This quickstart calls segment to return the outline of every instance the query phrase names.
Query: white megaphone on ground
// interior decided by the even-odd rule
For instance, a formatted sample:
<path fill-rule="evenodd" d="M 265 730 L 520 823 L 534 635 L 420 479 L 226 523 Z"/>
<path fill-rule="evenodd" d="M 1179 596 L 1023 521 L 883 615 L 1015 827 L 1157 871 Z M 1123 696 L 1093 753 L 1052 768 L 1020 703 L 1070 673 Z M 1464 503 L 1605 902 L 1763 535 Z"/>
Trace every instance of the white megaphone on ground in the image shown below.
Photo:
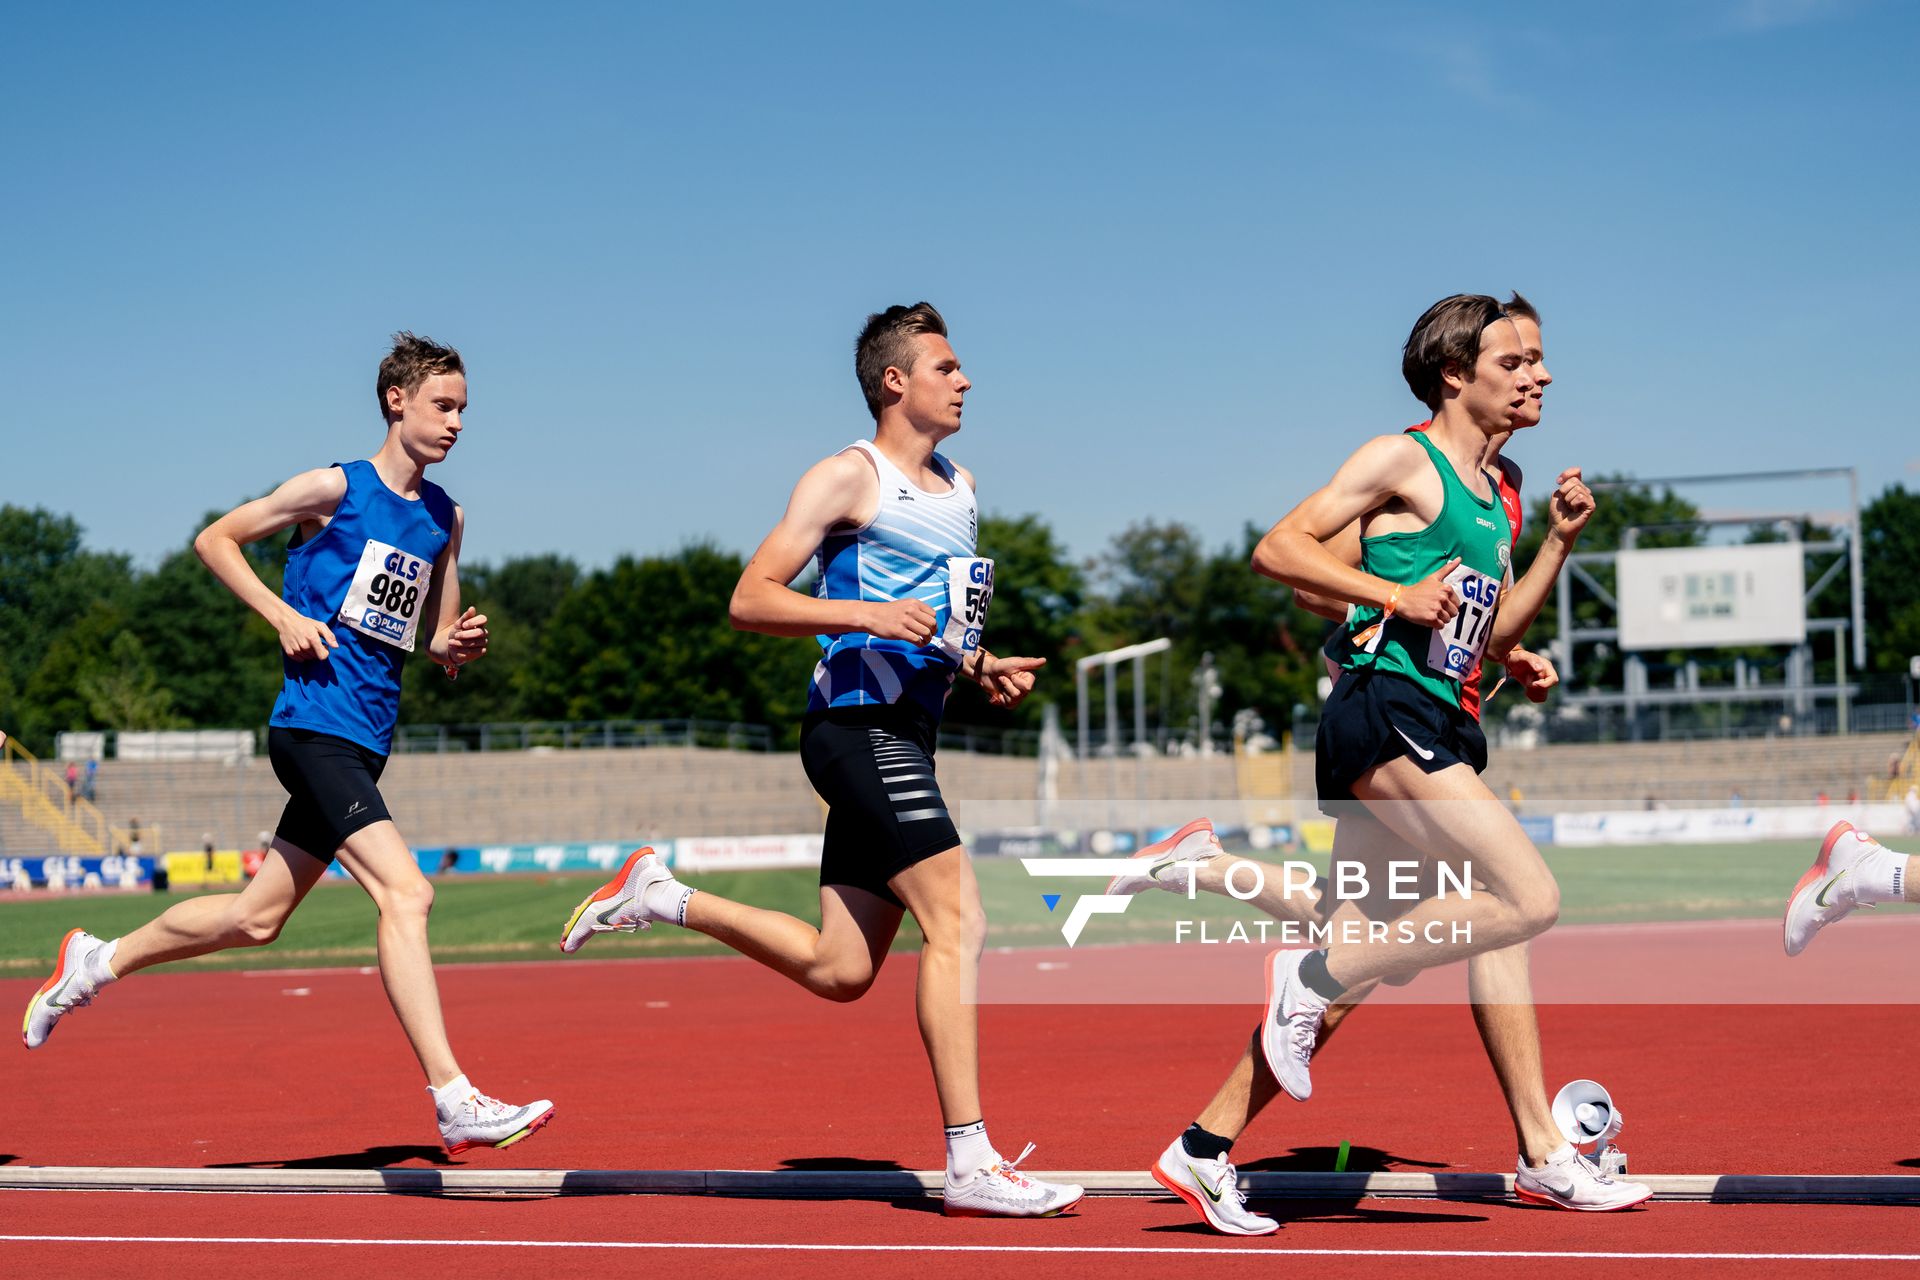
<path fill-rule="evenodd" d="M 1611 1143 L 1623 1128 L 1624 1118 L 1603 1086 L 1592 1080 L 1580 1079 L 1565 1085 L 1554 1098 L 1551 1109 L 1556 1124 L 1564 1136 L 1578 1148 L 1593 1144 L 1590 1157 L 1603 1173 L 1613 1178 L 1627 1174 L 1627 1156 Z"/>

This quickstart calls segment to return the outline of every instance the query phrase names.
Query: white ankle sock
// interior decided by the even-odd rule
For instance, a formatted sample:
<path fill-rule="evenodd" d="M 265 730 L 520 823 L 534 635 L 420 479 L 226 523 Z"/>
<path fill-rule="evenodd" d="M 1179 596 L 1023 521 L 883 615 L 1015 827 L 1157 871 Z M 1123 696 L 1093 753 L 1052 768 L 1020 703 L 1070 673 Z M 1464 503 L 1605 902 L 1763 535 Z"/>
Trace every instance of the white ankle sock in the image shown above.
<path fill-rule="evenodd" d="M 450 1108 L 462 1101 L 475 1091 L 465 1074 L 461 1074 L 443 1086 L 436 1087 L 428 1086 L 429 1092 L 433 1095 L 436 1105 Z"/>
<path fill-rule="evenodd" d="M 651 912 L 684 927 L 686 904 L 697 890 L 670 878 L 650 885 L 641 893 L 643 905 Z"/>
<path fill-rule="evenodd" d="M 111 968 L 111 962 L 116 954 L 120 939 L 115 939 L 107 942 L 93 953 L 89 963 L 89 976 L 97 987 L 102 986 L 117 980 L 118 976 Z"/>
<path fill-rule="evenodd" d="M 1870 846 L 1854 866 L 1854 891 L 1856 900 L 1864 904 L 1903 901 L 1905 888 L 1904 875 L 1908 858 L 1866 838 L 1860 837 Z"/>
<path fill-rule="evenodd" d="M 994 1161 L 996 1153 L 987 1135 L 984 1119 L 967 1125 L 948 1127 L 945 1131 L 947 1147 L 947 1177 L 956 1180 L 968 1178 Z"/>

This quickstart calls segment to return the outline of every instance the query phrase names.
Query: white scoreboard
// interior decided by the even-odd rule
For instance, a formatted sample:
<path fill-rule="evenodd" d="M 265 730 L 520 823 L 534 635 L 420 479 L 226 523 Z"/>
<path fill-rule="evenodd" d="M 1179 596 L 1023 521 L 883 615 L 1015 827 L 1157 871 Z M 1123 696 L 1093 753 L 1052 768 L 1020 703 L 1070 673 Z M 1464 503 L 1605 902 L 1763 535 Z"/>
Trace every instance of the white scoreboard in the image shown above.
<path fill-rule="evenodd" d="M 1806 639 L 1805 582 L 1802 544 L 1792 542 L 1747 545 L 1620 551 L 1617 558 L 1620 646 L 1627 651 L 1765 644 L 1801 644 Z"/>

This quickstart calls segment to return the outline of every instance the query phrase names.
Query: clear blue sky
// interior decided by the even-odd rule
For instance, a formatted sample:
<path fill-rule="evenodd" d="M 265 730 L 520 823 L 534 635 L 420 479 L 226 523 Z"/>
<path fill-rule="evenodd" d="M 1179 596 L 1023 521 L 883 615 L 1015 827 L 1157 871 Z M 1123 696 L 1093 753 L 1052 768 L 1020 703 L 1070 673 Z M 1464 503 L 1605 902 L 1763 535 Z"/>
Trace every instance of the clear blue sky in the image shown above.
<path fill-rule="evenodd" d="M 977 471 L 988 510 L 1043 513 L 1083 556 L 1137 518 L 1187 520 L 1216 544 L 1281 515 L 1361 440 L 1423 416 L 1398 378 L 1398 346 L 1423 306 L 1447 292 L 1523 290 L 1544 312 L 1553 386 L 1544 426 L 1513 449 L 1536 479 L 1568 464 L 1645 474 L 1857 464 L 1867 493 L 1920 478 L 1910 380 L 1916 292 L 1916 9 L 1900 3 L 1744 0 L 1608 5 L 1234 4 L 1192 0 L 988 4 L 53 5 L 14 9 L 1 47 L 0 500 L 73 513 L 94 545 L 151 560 L 186 541 L 198 520 L 306 467 L 369 453 L 381 435 L 371 384 L 388 332 L 406 326 L 461 346 L 472 370 L 469 432 L 437 476 L 468 508 L 470 559 L 555 549 L 591 565 L 704 537 L 748 551 L 806 464 L 870 429 L 851 372 L 850 342 L 867 310 L 924 297 L 942 306 L 976 388 L 951 454 Z"/>

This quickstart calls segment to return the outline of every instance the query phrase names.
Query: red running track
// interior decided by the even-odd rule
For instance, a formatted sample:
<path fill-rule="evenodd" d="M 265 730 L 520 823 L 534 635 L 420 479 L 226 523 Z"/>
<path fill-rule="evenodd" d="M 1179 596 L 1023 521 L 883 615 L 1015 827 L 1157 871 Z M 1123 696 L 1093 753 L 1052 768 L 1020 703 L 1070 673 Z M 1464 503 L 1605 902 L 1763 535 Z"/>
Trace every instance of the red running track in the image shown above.
<path fill-rule="evenodd" d="M 442 995 L 463 1066 L 482 1089 L 514 1100 L 552 1096 L 556 1122 L 517 1148 L 462 1157 L 469 1166 L 568 1168 L 784 1168 L 845 1161 L 935 1169 L 942 1159 L 937 1116 L 912 1014 L 913 958 L 898 956 L 864 1002 L 826 1005 L 742 959 L 578 962 L 443 968 Z M 373 974 L 341 971 L 145 975 L 109 990 L 36 1052 L 8 1051 L 0 1163 L 76 1165 L 441 1164 L 422 1083 Z M 1636 1006 L 1542 1007 L 1548 1083 L 1589 1075 L 1611 1087 L 1629 1122 L 1622 1142 L 1642 1172 L 1899 1174 L 1920 1171 L 1920 1138 L 1899 1119 L 1904 1070 L 1920 1050 L 1920 1020 L 1910 1006 Z M 503 1204 L 393 1198 L 17 1193 L 0 1197 L 0 1234 L 252 1235 L 740 1242 L 1256 1247 L 1194 1230 L 1174 1201 L 1097 1200 L 1071 1222 L 956 1224 L 914 1205 L 632 1197 Z M 996 1143 L 1010 1153 L 1036 1141 L 1031 1167 L 1143 1169 L 1211 1094 L 1257 1016 L 1249 1006 L 983 1006 L 984 1093 Z M 1354 1168 L 1504 1170 L 1513 1162 L 1509 1125 L 1465 1008 L 1403 1004 L 1361 1010 L 1317 1061 L 1314 1101 L 1276 1104 L 1235 1150 L 1243 1168 L 1327 1168 L 1341 1139 L 1355 1146 Z M 1501 1205 L 1368 1201 L 1354 1208 L 1288 1206 L 1274 1249 L 1920 1252 L 1912 1209 L 1676 1205 L 1591 1217 Z M 192 1266 L 207 1276 L 303 1265 L 377 1273 L 400 1268 L 389 1247 L 0 1243 L 0 1271 L 41 1275 Z M 876 1274 L 924 1268 L 917 1254 L 699 1254 L 700 1269 Z M 1211 1255 L 939 1255 L 973 1270 L 1009 1259 L 1038 1274 L 1212 1269 Z M 473 1256 L 409 1255 L 407 1271 L 506 1274 L 557 1265 L 656 1266 L 660 1253 L 532 1258 L 519 1246 Z M 1319 1276 L 1396 1268 L 1539 1267 L 1539 1260 L 1357 1259 L 1299 1258 Z M 1817 1263 L 1721 1263 L 1765 1273 L 1817 1274 Z M 0 981 L 0 999 L 22 1008 L 38 980 Z M 1893 1263 L 1834 1263 L 1851 1276 Z M 1647 1260 L 1577 1265 L 1647 1270 Z"/>

